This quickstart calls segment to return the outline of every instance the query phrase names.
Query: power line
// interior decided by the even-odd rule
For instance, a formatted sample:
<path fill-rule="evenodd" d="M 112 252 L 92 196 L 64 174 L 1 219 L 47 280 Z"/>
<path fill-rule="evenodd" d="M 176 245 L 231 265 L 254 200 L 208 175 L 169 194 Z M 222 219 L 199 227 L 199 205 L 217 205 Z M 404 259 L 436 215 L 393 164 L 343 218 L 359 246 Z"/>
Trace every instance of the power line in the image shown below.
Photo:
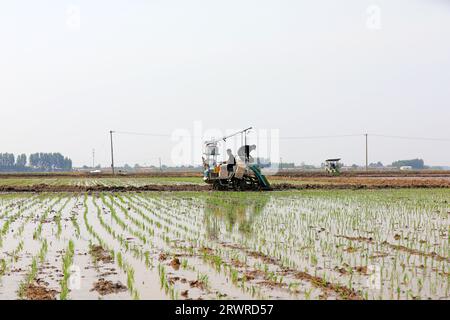
<path fill-rule="evenodd" d="M 284 139 L 288 140 L 293 139 L 319 139 L 334 138 L 351 137 L 362 136 L 365 134 L 347 134 L 343 135 L 338 135 L 316 136 L 293 136 L 279 137 L 279 139 Z M 117 134 L 132 135 L 146 136 L 159 137 L 172 137 L 172 135 L 168 134 L 146 133 L 139 132 L 121 131 L 115 131 L 113 132 Z M 202 136 L 190 136 L 193 138 L 202 138 L 206 139 L 206 137 Z M 259 137 L 259 139 L 264 139 L 263 137 Z M 269 139 L 271 138 L 266 138 Z"/>
<path fill-rule="evenodd" d="M 134 135 L 148 136 L 161 137 L 170 137 L 172 136 L 168 134 L 164 134 L 146 133 L 135 132 L 121 131 L 115 131 L 113 132 L 117 134 Z"/>
<path fill-rule="evenodd" d="M 446 138 L 419 137 L 413 136 L 400 136 L 394 135 L 376 134 L 372 133 L 368 134 L 364 133 L 358 134 L 342 134 L 332 135 L 310 136 L 281 136 L 277 139 L 284 140 L 289 140 L 328 139 L 338 138 L 355 137 L 364 137 L 367 135 L 374 137 L 378 137 L 396 139 L 413 140 L 436 141 L 446 142 L 450 142 L 450 139 Z M 172 137 L 172 134 L 148 133 L 137 132 L 123 131 L 113 131 L 117 134 L 132 135 L 147 136 L 156 137 Z M 192 136 L 186 135 L 186 137 L 199 138 L 203 139 L 207 139 L 207 137 L 201 136 Z M 268 139 L 273 139 L 268 137 L 257 137 L 261 140 Z"/>
<path fill-rule="evenodd" d="M 433 141 L 450 142 L 450 139 L 442 138 L 421 137 L 405 136 L 384 135 L 382 134 L 370 134 L 370 136 L 380 137 L 396 139 L 413 140 L 418 140 Z"/>
<path fill-rule="evenodd" d="M 287 140 L 304 139 L 325 139 L 334 138 L 353 137 L 362 136 L 365 134 L 347 134 L 345 135 L 336 135 L 318 136 L 293 136 L 279 137 L 279 139 Z"/>

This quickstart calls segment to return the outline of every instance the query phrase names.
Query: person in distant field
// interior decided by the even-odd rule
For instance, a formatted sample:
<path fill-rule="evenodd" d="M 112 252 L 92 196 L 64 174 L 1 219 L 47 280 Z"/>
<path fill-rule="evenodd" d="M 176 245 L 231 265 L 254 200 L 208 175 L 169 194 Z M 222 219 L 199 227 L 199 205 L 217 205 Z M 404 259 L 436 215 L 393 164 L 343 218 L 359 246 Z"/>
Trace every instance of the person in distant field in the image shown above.
<path fill-rule="evenodd" d="M 253 157 L 249 154 L 256 149 L 256 145 L 244 145 L 246 146 L 241 146 L 238 150 L 238 155 L 241 160 L 242 161 L 248 163 L 253 163 L 254 161 Z"/>
<path fill-rule="evenodd" d="M 231 149 L 227 149 L 228 158 L 226 162 L 227 166 L 227 170 L 229 175 L 234 171 L 234 166 L 236 165 L 236 161 L 235 157 L 232 153 L 232 151 Z"/>

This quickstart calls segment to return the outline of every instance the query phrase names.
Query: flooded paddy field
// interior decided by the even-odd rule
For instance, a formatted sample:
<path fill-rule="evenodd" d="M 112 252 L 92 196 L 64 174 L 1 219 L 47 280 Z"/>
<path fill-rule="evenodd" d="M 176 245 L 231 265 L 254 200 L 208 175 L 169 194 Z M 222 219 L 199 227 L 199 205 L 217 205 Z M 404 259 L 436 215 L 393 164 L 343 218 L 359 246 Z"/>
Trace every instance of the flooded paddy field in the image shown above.
<path fill-rule="evenodd" d="M 201 173 L 180 173 L 160 172 L 156 174 L 147 174 L 113 175 L 103 174 L 98 176 L 85 174 L 57 174 L 53 173 L 43 174 L 6 174 L 0 175 L 0 192 L 58 192 L 121 191 L 207 191 L 212 188 L 204 182 Z M 414 188 L 450 188 L 450 176 L 449 172 L 425 173 L 418 173 L 414 172 L 401 174 L 388 172 L 375 174 L 363 173 L 344 173 L 339 176 L 330 176 L 320 172 L 308 173 L 285 172 L 267 176 L 274 190 L 334 189 L 359 189 Z"/>
<path fill-rule="evenodd" d="M 450 193 L 448 189 L 403 189 L 397 190 L 312 190 L 266 193 L 176 192 L 0 193 L 0 299 L 445 299 L 449 299 L 450 260 L 449 249 Z"/>
<path fill-rule="evenodd" d="M 65 176 L 49 175 L 48 177 L 44 176 L 35 177 L 31 176 L 8 177 L 6 178 L 0 179 L 0 186 L 33 186 L 37 185 L 60 186 L 78 186 L 82 187 L 97 186 L 120 186 L 118 187 L 129 186 L 162 185 L 160 184 L 169 185 L 174 184 L 178 185 L 189 184 L 205 184 L 200 176 L 190 176 L 186 177 L 180 176 L 160 176 L 162 177 L 146 176 L 120 176 L 116 177 L 110 176 L 103 177 L 87 176 Z"/>

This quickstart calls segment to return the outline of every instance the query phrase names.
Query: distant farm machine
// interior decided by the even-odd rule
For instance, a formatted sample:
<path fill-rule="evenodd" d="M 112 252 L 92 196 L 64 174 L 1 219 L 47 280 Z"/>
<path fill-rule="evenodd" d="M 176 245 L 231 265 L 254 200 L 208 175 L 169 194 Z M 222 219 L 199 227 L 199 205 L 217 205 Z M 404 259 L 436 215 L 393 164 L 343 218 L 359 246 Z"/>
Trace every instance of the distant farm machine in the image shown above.
<path fill-rule="evenodd" d="M 206 141 L 204 143 L 203 157 L 204 175 L 203 179 L 207 183 L 212 185 L 214 190 L 254 191 L 261 190 L 272 190 L 271 186 L 267 179 L 262 173 L 260 167 L 254 163 L 254 158 L 249 154 L 257 147 L 247 145 L 247 134 L 251 127 L 218 139 Z M 234 159 L 234 163 L 224 162 L 218 162 L 219 150 L 219 143 L 237 135 L 241 135 L 245 144 L 239 148 L 237 157 L 231 156 L 231 159 Z"/>
<path fill-rule="evenodd" d="M 327 173 L 331 174 L 332 175 L 340 175 L 340 172 L 341 164 L 338 162 L 342 159 L 338 158 L 334 158 L 336 159 L 327 159 L 325 162 L 325 166 Z"/>

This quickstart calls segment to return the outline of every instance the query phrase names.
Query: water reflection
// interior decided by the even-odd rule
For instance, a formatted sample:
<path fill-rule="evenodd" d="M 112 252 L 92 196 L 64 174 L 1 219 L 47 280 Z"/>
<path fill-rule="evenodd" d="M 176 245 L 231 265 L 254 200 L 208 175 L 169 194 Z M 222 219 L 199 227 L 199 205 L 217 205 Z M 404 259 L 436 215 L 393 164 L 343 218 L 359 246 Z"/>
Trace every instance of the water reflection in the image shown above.
<path fill-rule="evenodd" d="M 221 230 L 228 233 L 237 232 L 246 237 L 252 234 L 252 225 L 255 220 L 263 211 L 271 197 L 257 197 L 248 193 L 214 193 L 205 197 L 204 208 L 204 217 L 206 232 L 208 239 L 215 240 L 219 238 Z"/>

